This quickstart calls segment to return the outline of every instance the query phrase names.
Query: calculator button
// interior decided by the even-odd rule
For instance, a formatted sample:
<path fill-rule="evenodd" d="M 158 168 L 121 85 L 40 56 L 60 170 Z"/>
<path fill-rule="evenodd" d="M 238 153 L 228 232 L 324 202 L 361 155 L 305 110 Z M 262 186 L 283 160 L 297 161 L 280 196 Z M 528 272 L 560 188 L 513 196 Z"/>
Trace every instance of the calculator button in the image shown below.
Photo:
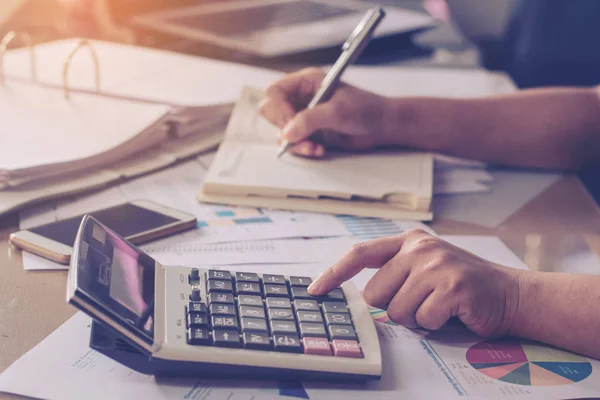
<path fill-rule="evenodd" d="M 261 291 L 259 283 L 247 282 L 237 282 L 236 285 L 236 290 L 238 294 L 258 295 L 260 296 L 261 295 Z"/>
<path fill-rule="evenodd" d="M 198 302 L 202 300 L 201 295 L 201 293 L 199 289 L 193 289 L 191 294 L 190 296 L 190 300 L 192 300 L 194 302 Z"/>
<path fill-rule="evenodd" d="M 308 292 L 306 287 L 292 287 L 291 289 L 292 297 L 295 300 L 300 299 L 317 300 L 321 300 L 325 298 L 310 295 Z"/>
<path fill-rule="evenodd" d="M 327 325 L 333 324 L 344 325 L 350 325 L 351 327 L 352 323 L 349 314 L 341 313 L 325 313 L 325 318 Z"/>
<path fill-rule="evenodd" d="M 240 295 L 238 298 L 238 305 L 240 306 L 245 305 L 252 306 L 256 306 L 263 307 L 263 302 L 262 297 L 258 296 L 246 295 Z"/>
<path fill-rule="evenodd" d="M 307 287 L 312 283 L 312 279 L 308 277 L 299 277 L 291 276 L 289 280 L 291 286 Z"/>
<path fill-rule="evenodd" d="M 228 316 L 236 316 L 236 311 L 234 305 L 230 304 L 222 304 L 214 303 L 216 304 L 211 304 L 209 308 L 210 310 L 211 315 Z"/>
<path fill-rule="evenodd" d="M 207 328 L 190 328 L 187 332 L 187 340 L 188 344 L 193 345 L 210 345 L 211 341 Z"/>
<path fill-rule="evenodd" d="M 205 313 L 189 312 L 188 314 L 187 321 L 188 327 L 207 327 L 208 325 L 208 317 Z"/>
<path fill-rule="evenodd" d="M 297 312 L 298 311 L 320 311 L 319 306 L 317 302 L 313 300 L 295 300 L 294 302 L 294 306 Z"/>
<path fill-rule="evenodd" d="M 268 329 L 267 325 L 266 320 L 258 318 L 252 318 L 242 317 L 241 320 L 242 332 L 256 332 L 268 334 Z"/>
<path fill-rule="evenodd" d="M 209 304 L 217 303 L 224 304 L 234 304 L 234 299 L 233 294 L 227 293 L 214 293 L 214 292 L 209 294 Z"/>
<path fill-rule="evenodd" d="M 336 288 L 329 292 L 326 296 L 330 301 L 344 301 L 345 299 L 344 295 L 341 288 Z"/>
<path fill-rule="evenodd" d="M 361 350 L 360 346 L 357 341 L 353 340 L 333 340 L 332 344 L 335 356 L 338 357 L 364 358 Z"/>
<path fill-rule="evenodd" d="M 265 317 L 265 313 L 263 308 L 261 307 L 245 306 L 241 306 L 239 307 L 240 311 L 240 317 L 262 318 L 263 320 Z"/>
<path fill-rule="evenodd" d="M 263 282 L 266 284 L 273 284 L 286 285 L 286 281 L 284 276 L 283 275 L 279 275 L 263 274 Z"/>
<path fill-rule="evenodd" d="M 271 332 L 273 335 L 280 334 L 292 334 L 297 335 L 297 331 L 295 323 L 288 321 L 284 321 L 272 320 L 270 323 Z"/>
<path fill-rule="evenodd" d="M 354 330 L 351 326 L 345 325 L 330 325 L 328 327 L 329 335 L 331 340 L 341 339 L 352 340 L 356 340 L 357 338 L 356 334 Z"/>
<path fill-rule="evenodd" d="M 265 333 L 245 332 L 243 335 L 243 339 L 244 347 L 248 349 L 263 350 L 271 350 L 271 344 L 269 336 Z"/>
<path fill-rule="evenodd" d="M 274 335 L 273 338 L 274 346 L 276 351 L 288 352 L 301 353 L 302 351 L 299 340 L 295 335 Z"/>
<path fill-rule="evenodd" d="M 208 279 L 211 280 L 231 280 L 232 277 L 230 272 L 229 271 L 215 270 L 209 270 L 208 273 Z"/>
<path fill-rule="evenodd" d="M 299 324 L 300 336 L 304 338 L 305 337 L 320 337 L 327 338 L 327 333 L 323 324 L 317 323 L 313 323 L 303 322 Z"/>
<path fill-rule="evenodd" d="M 312 337 L 306 337 L 302 339 L 304 351 L 305 354 L 319 355 L 328 356 L 333 356 L 332 351 L 329 343 L 326 338 Z"/>
<path fill-rule="evenodd" d="M 201 302 L 196 301 L 192 301 L 188 303 L 188 311 L 191 312 L 205 313 L 207 312 L 207 308 L 205 304 Z"/>
<path fill-rule="evenodd" d="M 265 284 L 264 287 L 264 292 L 266 297 L 285 297 L 287 298 L 289 296 L 287 286 L 281 285 L 269 284 Z"/>
<path fill-rule="evenodd" d="M 232 347 L 236 348 L 241 347 L 241 344 L 239 335 L 236 331 L 226 330 L 214 329 L 213 332 L 213 341 L 214 345 L 224 347 Z"/>
<path fill-rule="evenodd" d="M 285 298 L 282 298 L 270 297 L 266 299 L 266 304 L 268 309 L 274 308 L 291 309 L 291 303 L 289 299 Z"/>
<path fill-rule="evenodd" d="M 297 313 L 297 317 L 299 322 L 323 322 L 323 320 L 322 316 L 320 312 L 304 311 L 298 311 Z"/>
<path fill-rule="evenodd" d="M 238 272 L 237 272 L 235 277 L 237 282 L 254 282 L 259 283 L 259 278 L 257 274 L 256 273 Z"/>
<path fill-rule="evenodd" d="M 213 328 L 218 328 L 233 329 L 238 330 L 238 322 L 236 317 L 213 316 L 211 319 L 212 324 Z"/>
<path fill-rule="evenodd" d="M 294 317 L 293 313 L 291 309 L 269 309 L 268 312 L 269 315 L 269 319 L 273 320 L 277 320 L 294 321 Z"/>
<path fill-rule="evenodd" d="M 189 281 L 192 282 L 198 282 L 200 279 L 199 269 L 195 268 L 194 268 L 190 270 Z"/>
<path fill-rule="evenodd" d="M 322 306 L 325 313 L 348 313 L 348 310 L 347 305 L 341 302 L 323 302 Z"/>
<path fill-rule="evenodd" d="M 217 280 L 209 280 L 208 283 L 208 293 L 218 292 L 223 293 L 233 293 L 233 290 L 231 281 Z"/>

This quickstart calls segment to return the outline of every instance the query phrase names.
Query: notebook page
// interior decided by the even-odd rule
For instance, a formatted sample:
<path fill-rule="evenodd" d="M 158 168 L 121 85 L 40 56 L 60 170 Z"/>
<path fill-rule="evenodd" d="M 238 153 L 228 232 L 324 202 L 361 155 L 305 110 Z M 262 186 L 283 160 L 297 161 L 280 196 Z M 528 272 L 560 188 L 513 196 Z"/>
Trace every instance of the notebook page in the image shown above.
<path fill-rule="evenodd" d="M 161 120 L 169 111 L 168 106 L 145 104 L 85 94 L 73 94 L 70 100 L 66 100 L 61 91 L 13 81 L 0 90 L 0 119 L 4 133 L 0 150 L 0 170 L 17 171 L 28 168 L 59 163 L 70 162 L 101 154 L 124 144 Z"/>
<path fill-rule="evenodd" d="M 245 84 L 249 83 L 262 89 L 281 76 L 280 72 L 233 63 L 214 60 L 166 51 L 136 46 L 99 41 L 91 41 L 98 56 L 100 69 L 101 89 L 103 93 L 183 106 L 200 106 L 235 102 Z M 46 84 L 62 87 L 64 61 L 72 50 L 78 45 L 79 39 L 68 39 L 36 46 L 35 50 L 38 63 L 38 80 Z M 93 58 L 83 48 L 72 60 L 69 72 L 69 87 L 87 90 L 95 90 Z M 29 49 L 24 48 L 9 51 L 5 57 L 4 67 L 6 75 L 29 80 Z"/>
<path fill-rule="evenodd" d="M 226 133 L 226 139 L 219 149 L 205 182 L 204 191 L 225 194 L 252 194 L 279 197 L 289 195 L 312 197 L 327 196 L 349 199 L 354 195 L 378 200 L 389 194 L 404 194 L 421 198 L 431 198 L 433 166 L 432 156 L 427 154 L 402 152 L 375 152 L 355 154 L 341 153 L 335 154 L 323 160 L 306 159 L 287 154 L 277 160 L 278 147 L 274 138 L 275 127 L 270 126 L 270 134 L 273 138 L 270 142 L 261 130 L 268 122 L 258 115 L 257 104 L 261 99 L 260 91 L 253 89 L 245 89 L 234 109 L 232 117 Z M 251 137 L 258 139 L 252 144 Z"/>

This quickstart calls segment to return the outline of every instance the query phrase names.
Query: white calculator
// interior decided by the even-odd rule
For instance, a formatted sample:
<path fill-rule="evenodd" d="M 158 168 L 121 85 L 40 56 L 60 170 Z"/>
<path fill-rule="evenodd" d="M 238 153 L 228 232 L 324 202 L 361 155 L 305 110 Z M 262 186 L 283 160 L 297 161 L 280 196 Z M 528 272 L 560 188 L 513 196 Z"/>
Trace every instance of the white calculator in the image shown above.
<path fill-rule="evenodd" d="M 379 379 L 382 373 L 381 353 L 377 333 L 368 308 L 357 289 L 348 282 L 324 296 L 317 297 L 309 295 L 306 288 L 311 282 L 311 277 L 253 273 L 177 266 L 164 266 L 91 217 L 86 215 L 82 221 L 75 243 L 70 267 L 67 292 L 68 301 L 91 316 L 94 320 L 90 343 L 92 348 L 139 372 L 161 376 L 220 377 L 282 379 L 319 379 L 349 381 Z"/>

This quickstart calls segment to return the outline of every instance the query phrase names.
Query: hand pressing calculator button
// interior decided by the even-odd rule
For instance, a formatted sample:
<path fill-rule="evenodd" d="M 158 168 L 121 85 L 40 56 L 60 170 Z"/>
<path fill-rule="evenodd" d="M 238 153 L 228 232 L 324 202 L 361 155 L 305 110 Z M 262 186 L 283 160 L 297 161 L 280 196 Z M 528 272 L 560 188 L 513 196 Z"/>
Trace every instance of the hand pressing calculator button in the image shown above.
<path fill-rule="evenodd" d="M 357 289 L 347 282 L 323 296 L 311 296 L 306 289 L 313 279 L 303 276 L 291 276 L 162 265 L 90 217 L 84 217 L 75 243 L 70 274 L 68 297 L 71 303 L 90 314 L 100 328 L 91 330 L 91 346 L 96 350 L 138 371 L 159 375 L 201 377 L 274 379 L 289 380 L 322 379 L 354 382 L 381 377 L 382 362 L 377 332 L 368 308 Z M 111 298 L 105 289 L 111 286 L 111 279 L 114 286 L 131 290 L 127 297 L 136 303 L 128 307 Z M 115 267 L 123 264 L 125 256 L 132 257 L 126 261 L 137 267 L 136 274 L 105 274 L 106 259 Z M 97 276 L 106 276 L 106 286 L 99 288 Z M 126 351 L 123 346 L 106 346 L 120 341 L 130 344 Z M 99 242 L 99 232 L 105 232 L 103 243 Z M 108 332 L 117 337 L 102 337 Z"/>

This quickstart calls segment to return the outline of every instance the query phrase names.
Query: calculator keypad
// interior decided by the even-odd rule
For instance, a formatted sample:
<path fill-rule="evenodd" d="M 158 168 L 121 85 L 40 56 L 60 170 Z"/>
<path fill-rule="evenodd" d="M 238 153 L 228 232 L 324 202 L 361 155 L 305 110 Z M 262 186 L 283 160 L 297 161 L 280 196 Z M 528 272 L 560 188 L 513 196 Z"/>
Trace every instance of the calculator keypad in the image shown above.
<path fill-rule="evenodd" d="M 293 276 L 288 279 L 282 275 L 264 274 L 210 270 L 206 274 L 206 302 L 202 299 L 198 288 L 199 274 L 193 268 L 188 279 L 192 286 L 190 298 L 186 311 L 188 345 L 193 345 L 244 348 L 256 350 L 289 352 L 325 356 L 363 358 L 363 354 L 343 292 L 339 287 L 325 296 L 311 296 L 306 289 L 312 282 L 312 278 Z"/>

